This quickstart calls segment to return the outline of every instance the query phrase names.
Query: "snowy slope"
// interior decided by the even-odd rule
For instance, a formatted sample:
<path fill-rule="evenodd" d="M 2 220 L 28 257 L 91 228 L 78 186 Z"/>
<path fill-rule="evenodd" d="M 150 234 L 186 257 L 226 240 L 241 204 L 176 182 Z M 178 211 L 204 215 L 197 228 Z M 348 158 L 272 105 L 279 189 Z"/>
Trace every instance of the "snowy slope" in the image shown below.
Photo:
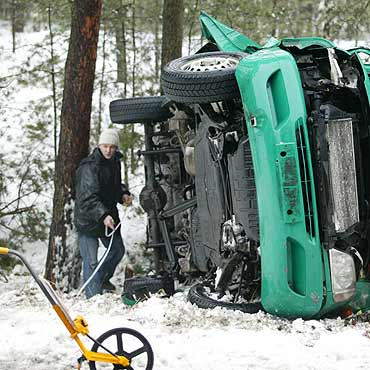
<path fill-rule="evenodd" d="M 178 294 L 170 299 L 154 297 L 133 307 L 128 307 L 123 305 L 118 294 L 108 294 L 96 297 L 90 300 L 68 296 L 64 298 L 66 305 L 70 310 L 73 318 L 77 314 L 82 314 L 88 322 L 93 337 L 97 337 L 104 332 L 115 327 L 128 327 L 136 329 L 146 336 L 153 348 L 155 356 L 155 369 L 168 370 L 182 370 L 187 368 L 197 370 L 296 369 L 306 370 L 319 369 L 370 369 L 370 327 L 367 323 L 346 327 L 343 320 L 304 321 L 300 319 L 292 321 L 276 318 L 264 313 L 252 315 L 220 309 L 203 310 L 189 304 L 182 293 Z M 62 370 L 73 369 L 80 354 L 78 348 L 40 291 L 29 277 L 12 275 L 8 284 L 0 283 L 0 370 L 17 370 L 24 369 L 41 370 Z M 82 369 L 88 369 L 86 362 Z"/>

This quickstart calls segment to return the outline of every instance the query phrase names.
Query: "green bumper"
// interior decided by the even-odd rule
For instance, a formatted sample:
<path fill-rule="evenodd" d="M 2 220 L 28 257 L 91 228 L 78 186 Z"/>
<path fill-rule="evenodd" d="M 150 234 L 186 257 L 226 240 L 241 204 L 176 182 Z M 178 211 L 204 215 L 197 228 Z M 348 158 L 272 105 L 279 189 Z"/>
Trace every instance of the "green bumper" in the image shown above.
<path fill-rule="evenodd" d="M 280 316 L 308 318 L 317 315 L 323 304 L 324 271 L 322 251 L 318 229 L 318 221 L 310 151 L 306 123 L 307 116 L 300 78 L 294 59 L 289 53 L 279 49 L 259 51 L 243 59 L 238 66 L 236 74 L 243 102 L 252 152 L 256 183 L 259 214 L 262 268 L 262 304 L 266 311 Z"/>

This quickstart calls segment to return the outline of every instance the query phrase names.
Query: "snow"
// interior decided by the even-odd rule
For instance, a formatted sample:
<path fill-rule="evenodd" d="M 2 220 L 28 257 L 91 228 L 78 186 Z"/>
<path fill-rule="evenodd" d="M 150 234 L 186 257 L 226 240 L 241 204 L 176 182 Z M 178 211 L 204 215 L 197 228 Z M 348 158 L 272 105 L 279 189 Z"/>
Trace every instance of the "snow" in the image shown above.
<path fill-rule="evenodd" d="M 253 315 L 222 309 L 204 310 L 191 305 L 186 299 L 186 293 L 176 293 L 172 298 L 162 298 L 156 295 L 132 307 L 124 306 L 120 297 L 123 281 L 123 269 L 125 264 L 136 255 L 140 245 L 145 239 L 145 225 L 144 218 L 136 215 L 131 209 L 121 209 L 120 213 L 124 219 L 122 232 L 127 251 L 127 256 L 118 268 L 114 282 L 118 287 L 117 294 L 106 294 L 87 300 L 81 296 L 76 299 L 76 291 L 62 297 L 73 318 L 80 314 L 89 322 L 90 334 L 95 338 L 114 327 L 127 327 L 140 331 L 149 341 L 154 351 L 155 361 L 154 370 L 183 370 L 187 368 L 194 370 L 266 370 L 270 369 L 279 370 L 313 370 L 370 369 L 370 324 L 365 322 L 350 326 L 342 319 L 311 320 L 305 321 L 301 319 L 289 320 L 278 318 L 262 312 Z M 0 370 L 67 370 L 76 368 L 76 361 L 81 352 L 24 266 L 18 264 L 8 276 L 8 283 L 0 277 Z M 42 274 L 46 257 L 46 243 L 35 243 L 24 246 L 25 257 L 38 273 Z M 46 93 L 44 89 L 29 88 L 17 90 L 17 102 L 12 109 L 23 109 L 30 96 L 41 99 Z M 2 51 L 9 51 L 10 37 L 6 25 L 0 24 L 0 37 L 3 43 Z M 9 69 L 13 66 L 12 55 L 3 52 L 2 65 Z M 137 195 L 140 190 L 142 176 L 138 176 L 131 185 L 131 190 Z M 26 41 L 30 43 L 43 38 L 43 34 L 30 33 Z M 27 61 L 25 53 L 16 55 L 14 64 Z M 21 138 L 21 125 L 13 125 L 19 129 L 6 133 Z M 83 338 L 88 349 L 93 343 Z M 10 129 L 3 120 L 2 129 Z M 84 363 L 82 369 L 88 369 L 88 364 Z M 0 101 L 6 102 L 5 94 Z M 4 135 L 3 140 L 10 140 Z M 6 117 L 12 117 L 10 112 Z"/>
<path fill-rule="evenodd" d="M 124 305 L 120 299 L 120 286 L 117 293 L 100 295 L 88 300 L 81 296 L 76 299 L 76 291 L 63 296 L 63 300 L 72 317 L 82 315 L 89 324 L 90 335 L 97 338 L 104 332 L 117 327 L 127 327 L 137 330 L 148 339 L 154 351 L 155 361 L 154 369 L 171 370 L 190 368 L 196 370 L 225 370 L 268 369 L 285 370 L 290 369 L 313 370 L 370 369 L 370 323 L 359 323 L 351 326 L 341 319 L 309 320 L 287 320 L 261 312 L 252 315 L 223 309 L 203 310 L 187 302 L 185 293 L 180 292 L 169 298 L 162 298 L 155 294 L 148 300 L 131 307 Z M 76 368 L 76 361 L 81 354 L 77 346 L 34 281 L 23 266 L 18 265 L 8 277 L 9 282 L 0 281 L 0 370 L 15 370 L 24 369 L 41 370 L 64 370 Z M 42 273 L 46 248 L 35 243 L 26 247 L 25 256 L 38 273 Z M 131 240 L 142 238 L 142 231 L 136 233 L 129 227 Z M 82 338 L 89 350 L 92 344 L 87 338 Z M 84 363 L 82 369 L 89 369 L 88 364 Z"/>

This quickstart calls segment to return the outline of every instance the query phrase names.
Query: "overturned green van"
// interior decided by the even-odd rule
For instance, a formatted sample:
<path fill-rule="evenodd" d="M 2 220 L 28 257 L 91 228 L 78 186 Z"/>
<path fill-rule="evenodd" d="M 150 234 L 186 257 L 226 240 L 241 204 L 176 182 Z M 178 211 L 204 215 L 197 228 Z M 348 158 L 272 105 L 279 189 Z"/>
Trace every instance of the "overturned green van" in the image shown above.
<path fill-rule="evenodd" d="M 201 12 L 200 19 L 203 35 L 208 41 L 197 53 L 171 61 L 162 72 L 163 96 L 114 100 L 109 107 L 113 123 L 144 123 L 146 148 L 140 153 L 145 159 L 145 186 L 139 199 L 148 216 L 148 248 L 154 252 L 157 271 L 176 281 L 190 282 L 189 300 L 204 308 L 219 306 L 240 309 L 251 314 L 261 309 L 278 316 L 309 318 L 335 314 L 348 307 L 355 312 L 370 307 L 370 138 L 368 49 L 360 48 L 347 51 L 336 47 L 333 42 L 320 38 L 271 39 L 263 46 Z"/>

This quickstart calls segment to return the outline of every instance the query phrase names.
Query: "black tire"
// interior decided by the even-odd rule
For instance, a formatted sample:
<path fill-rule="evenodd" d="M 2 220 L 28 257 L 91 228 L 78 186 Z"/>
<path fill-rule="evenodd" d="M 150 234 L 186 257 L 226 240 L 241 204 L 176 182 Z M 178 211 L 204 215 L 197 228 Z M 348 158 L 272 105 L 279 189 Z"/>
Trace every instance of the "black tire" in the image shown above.
<path fill-rule="evenodd" d="M 140 300 L 148 298 L 150 294 L 154 294 L 160 291 L 160 290 L 164 290 L 166 294 L 170 296 L 174 293 L 174 282 L 172 278 L 166 277 L 133 277 L 135 278 L 126 279 L 124 283 L 123 295 L 128 298 L 132 300 Z"/>
<path fill-rule="evenodd" d="M 185 103 L 209 103 L 232 99 L 240 96 L 239 90 L 235 76 L 236 67 L 238 63 L 246 54 L 234 52 L 212 52 L 197 54 L 177 59 L 170 62 L 164 67 L 161 78 L 163 90 L 166 96 L 174 102 Z M 205 62 L 210 67 L 204 66 L 196 67 L 195 65 L 201 61 Z"/>
<path fill-rule="evenodd" d="M 196 284 L 191 287 L 188 293 L 188 299 L 191 303 L 196 305 L 201 308 L 208 309 L 212 309 L 218 307 L 222 307 L 228 309 L 241 311 L 245 313 L 253 314 L 264 310 L 260 302 L 246 303 L 239 304 L 237 303 L 231 303 L 217 300 L 210 297 L 207 293 L 204 285 L 200 284 Z"/>
<path fill-rule="evenodd" d="M 154 362 L 154 355 L 150 344 L 146 338 L 140 333 L 135 330 L 128 328 L 115 328 L 104 333 L 99 337 L 92 347 L 92 352 L 99 352 L 99 348 L 104 353 L 108 353 L 103 349 L 106 348 L 114 354 L 124 356 L 130 360 L 131 364 L 129 367 L 123 367 L 120 365 L 116 365 L 112 364 L 112 369 L 115 370 L 121 369 L 144 370 L 152 370 Z M 103 368 L 106 369 L 106 364 L 94 361 L 89 361 L 90 370 L 98 370 Z M 140 366 L 139 368 L 135 366 L 135 358 L 143 355 L 146 356 L 145 360 L 145 364 Z M 126 338 L 134 339 L 135 349 L 129 352 L 128 344 L 128 340 L 123 340 L 124 336 Z M 103 341 L 112 340 L 117 345 L 117 349 L 113 349 L 111 345 L 109 349 Z M 140 365 L 144 360 L 142 357 Z M 100 367 L 101 363 L 104 367 Z M 123 347 L 125 344 L 125 350 Z"/>
<path fill-rule="evenodd" d="M 139 123 L 158 122 L 162 122 L 173 116 L 169 109 L 165 104 L 168 103 L 168 99 L 164 96 L 155 96 L 151 97 L 143 97 L 113 100 L 110 104 L 110 118 L 113 123 L 124 124 Z"/>

